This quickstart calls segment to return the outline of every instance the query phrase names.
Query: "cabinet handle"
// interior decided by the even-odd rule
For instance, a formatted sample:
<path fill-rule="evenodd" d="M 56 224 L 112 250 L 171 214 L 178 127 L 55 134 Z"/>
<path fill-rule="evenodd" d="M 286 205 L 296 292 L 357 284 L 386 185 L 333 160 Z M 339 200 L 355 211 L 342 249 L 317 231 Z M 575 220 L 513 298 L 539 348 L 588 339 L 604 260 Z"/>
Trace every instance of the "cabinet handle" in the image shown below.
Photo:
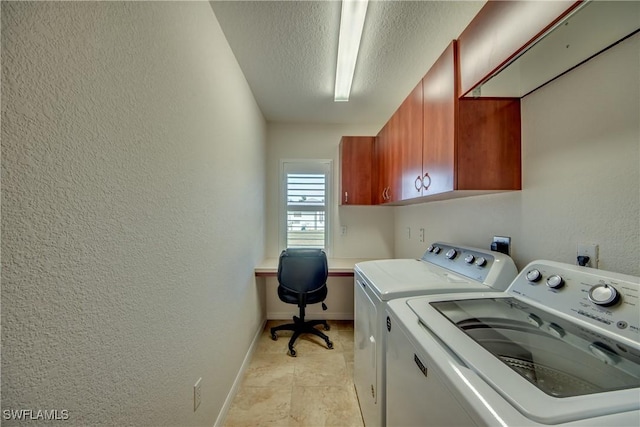
<path fill-rule="evenodd" d="M 428 190 L 431 184 L 431 178 L 428 173 L 425 173 L 423 179 L 423 186 L 425 190 Z M 428 179 L 428 182 L 425 186 L 424 182 L 424 179 Z"/>
<path fill-rule="evenodd" d="M 416 189 L 419 193 L 421 190 L 423 185 L 424 185 L 421 179 L 421 178 L 420 174 L 416 179 L 414 183 Z"/>
<path fill-rule="evenodd" d="M 345 194 L 345 203 L 348 203 L 348 192 L 345 191 L 344 196 Z"/>

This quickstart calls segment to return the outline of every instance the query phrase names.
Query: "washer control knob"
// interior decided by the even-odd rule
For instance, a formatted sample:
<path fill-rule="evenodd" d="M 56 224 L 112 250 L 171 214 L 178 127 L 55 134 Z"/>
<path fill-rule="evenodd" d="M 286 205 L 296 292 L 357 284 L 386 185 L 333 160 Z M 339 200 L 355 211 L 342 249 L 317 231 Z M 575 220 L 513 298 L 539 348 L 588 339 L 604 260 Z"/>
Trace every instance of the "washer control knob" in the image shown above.
<path fill-rule="evenodd" d="M 440 247 L 436 246 L 434 246 L 433 249 L 433 253 L 438 254 L 440 253 L 441 249 Z"/>
<path fill-rule="evenodd" d="M 434 248 L 434 247 L 435 246 L 431 245 L 427 248 L 427 252 L 433 252 Z"/>
<path fill-rule="evenodd" d="M 469 264 L 473 263 L 475 259 L 474 255 L 473 255 L 470 254 L 466 256 L 465 259 L 464 259 L 467 264 Z"/>
<path fill-rule="evenodd" d="M 476 260 L 475 264 L 478 266 L 482 267 L 486 265 L 487 264 L 487 260 L 483 257 L 478 257 Z"/>
<path fill-rule="evenodd" d="M 557 275 L 552 275 L 547 279 L 546 283 L 548 287 L 554 289 L 558 289 L 563 287 L 565 283 L 564 280 L 561 276 Z"/>
<path fill-rule="evenodd" d="M 457 255 L 457 251 L 454 249 L 450 249 L 450 250 L 446 252 L 445 256 L 449 259 L 453 260 Z"/>
<path fill-rule="evenodd" d="M 613 286 L 606 284 L 599 284 L 594 286 L 589 290 L 588 295 L 588 299 L 595 304 L 601 306 L 606 307 L 614 305 L 619 301 L 620 297 L 619 293 Z"/>
<path fill-rule="evenodd" d="M 531 270 L 526 273 L 526 279 L 530 282 L 537 282 L 541 280 L 542 276 L 542 275 L 539 270 L 535 269 Z"/>

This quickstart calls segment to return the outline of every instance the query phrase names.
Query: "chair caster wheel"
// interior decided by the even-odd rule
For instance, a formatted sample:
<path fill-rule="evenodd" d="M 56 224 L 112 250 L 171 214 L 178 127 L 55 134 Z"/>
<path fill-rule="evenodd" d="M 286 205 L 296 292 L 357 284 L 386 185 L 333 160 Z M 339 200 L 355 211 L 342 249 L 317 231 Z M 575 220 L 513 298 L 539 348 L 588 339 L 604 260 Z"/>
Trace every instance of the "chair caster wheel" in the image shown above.
<path fill-rule="evenodd" d="M 271 333 L 271 339 L 275 341 L 277 340 L 277 334 L 275 333 Z"/>
<path fill-rule="evenodd" d="M 331 325 L 328 324 L 324 325 L 324 329 L 325 331 L 329 331 L 330 330 L 330 326 Z"/>
<path fill-rule="evenodd" d="M 331 341 L 327 341 L 327 346 L 329 349 L 333 349 L 333 343 Z"/>
<path fill-rule="evenodd" d="M 295 349 L 291 348 L 290 347 L 288 354 L 292 357 L 296 357 L 297 353 Z"/>

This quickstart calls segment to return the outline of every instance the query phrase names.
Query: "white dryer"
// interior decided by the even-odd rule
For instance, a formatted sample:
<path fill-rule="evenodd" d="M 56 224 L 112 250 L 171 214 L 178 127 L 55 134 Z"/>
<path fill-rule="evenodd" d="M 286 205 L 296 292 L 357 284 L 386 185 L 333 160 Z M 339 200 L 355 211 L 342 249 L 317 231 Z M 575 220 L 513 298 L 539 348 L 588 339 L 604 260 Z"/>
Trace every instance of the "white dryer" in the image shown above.
<path fill-rule="evenodd" d="M 640 278 L 549 261 L 536 261 L 527 266 L 505 292 L 486 294 L 453 294 L 399 299 L 388 303 L 387 356 L 387 406 L 386 421 L 388 426 L 446 425 L 455 426 L 640 426 Z"/>
<path fill-rule="evenodd" d="M 354 381 L 364 421 L 367 427 L 385 426 L 385 376 L 386 304 L 393 299 L 412 296 L 458 292 L 474 292 L 503 291 L 518 274 L 515 265 L 509 256 L 496 252 L 446 243 L 438 242 L 431 245 L 420 259 L 394 259 L 362 262 L 355 265 L 355 282 Z"/>

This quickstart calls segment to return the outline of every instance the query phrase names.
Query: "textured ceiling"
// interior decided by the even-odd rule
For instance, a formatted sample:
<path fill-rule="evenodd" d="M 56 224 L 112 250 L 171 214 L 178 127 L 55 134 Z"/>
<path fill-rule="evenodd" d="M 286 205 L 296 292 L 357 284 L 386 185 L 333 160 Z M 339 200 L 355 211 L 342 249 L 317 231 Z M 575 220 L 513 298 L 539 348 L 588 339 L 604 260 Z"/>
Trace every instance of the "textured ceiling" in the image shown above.
<path fill-rule="evenodd" d="M 334 103 L 333 96 L 341 3 L 337 1 L 216 1 L 211 2 L 214 12 L 267 121 L 321 123 L 362 123 L 383 125 L 450 42 L 459 35 L 483 5 L 485 1 L 370 1 L 350 98 L 348 103 Z"/>

